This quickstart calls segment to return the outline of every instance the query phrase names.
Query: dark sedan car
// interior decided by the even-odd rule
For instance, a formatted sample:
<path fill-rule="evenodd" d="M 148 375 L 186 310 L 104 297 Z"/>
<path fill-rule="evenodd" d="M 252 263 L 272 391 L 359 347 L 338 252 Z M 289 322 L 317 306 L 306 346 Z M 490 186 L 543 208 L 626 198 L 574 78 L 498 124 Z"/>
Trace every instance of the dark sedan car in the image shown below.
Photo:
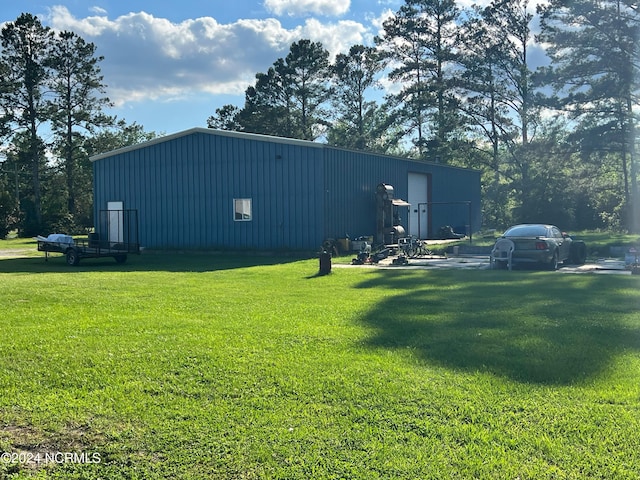
<path fill-rule="evenodd" d="M 582 242 L 574 242 L 570 236 L 562 232 L 555 225 L 537 224 L 520 224 L 507 229 L 497 242 L 492 253 L 492 259 L 497 266 L 507 264 L 510 260 L 512 264 L 536 263 L 547 266 L 550 270 L 556 270 L 560 262 L 585 263 L 586 251 Z"/>

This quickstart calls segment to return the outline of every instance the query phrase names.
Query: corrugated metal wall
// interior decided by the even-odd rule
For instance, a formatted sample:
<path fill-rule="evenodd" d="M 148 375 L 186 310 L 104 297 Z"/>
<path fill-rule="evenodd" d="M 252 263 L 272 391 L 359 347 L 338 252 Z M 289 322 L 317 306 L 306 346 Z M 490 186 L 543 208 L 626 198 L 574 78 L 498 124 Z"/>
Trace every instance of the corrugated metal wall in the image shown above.
<path fill-rule="evenodd" d="M 215 248 L 317 250 L 325 238 L 375 234 L 375 191 L 379 182 L 394 185 L 396 198 L 407 199 L 409 172 L 431 174 L 431 201 L 473 201 L 473 220 L 476 230 L 480 225 L 480 177 L 478 172 L 384 156 L 344 150 L 308 142 L 202 129 L 193 129 L 140 145 L 94 157 L 94 212 L 105 209 L 108 201 L 123 201 L 125 209 L 138 209 L 141 245 L 148 248 L 210 249 Z M 432 208 L 432 227 L 456 223 L 460 215 L 458 206 Z M 251 198 L 253 221 L 243 222 L 234 221 L 233 198 Z M 402 220 L 406 223 L 408 211 L 400 209 Z"/>
<path fill-rule="evenodd" d="M 469 223 L 467 206 L 462 204 L 434 204 L 438 202 L 455 202 L 472 201 L 472 225 L 476 232 L 481 226 L 480 184 L 480 172 L 386 156 L 325 147 L 326 206 L 325 219 L 325 230 L 328 237 L 340 238 L 347 234 L 352 237 L 375 235 L 376 217 L 376 186 L 381 183 L 393 185 L 395 198 L 408 199 L 408 180 L 409 172 L 426 174 L 430 176 L 430 201 L 434 203 L 430 208 L 430 231 L 434 232 L 443 225 L 456 226 L 460 221 L 463 226 Z M 408 213 L 407 208 L 398 207 L 401 223 L 406 229 Z"/>
<path fill-rule="evenodd" d="M 327 193 L 325 219 L 327 236 L 340 238 L 347 234 L 352 238 L 360 236 L 371 236 L 375 235 L 376 219 L 376 186 L 381 183 L 391 184 L 394 188 L 395 197 L 406 199 L 407 191 L 407 177 L 405 168 L 396 159 L 380 156 L 332 148 L 326 148 L 325 153 L 325 175 L 327 187 Z"/>
<path fill-rule="evenodd" d="M 107 201 L 122 200 L 125 208 L 139 210 L 141 245 L 150 248 L 194 248 L 303 249 L 314 248 L 322 243 L 323 225 L 315 219 L 322 219 L 322 169 L 321 148 L 312 148 L 298 144 L 289 144 L 197 132 L 119 153 L 94 161 L 95 210 L 104 209 Z M 233 198 L 248 198 L 252 200 L 253 220 L 248 222 L 234 222 Z"/>

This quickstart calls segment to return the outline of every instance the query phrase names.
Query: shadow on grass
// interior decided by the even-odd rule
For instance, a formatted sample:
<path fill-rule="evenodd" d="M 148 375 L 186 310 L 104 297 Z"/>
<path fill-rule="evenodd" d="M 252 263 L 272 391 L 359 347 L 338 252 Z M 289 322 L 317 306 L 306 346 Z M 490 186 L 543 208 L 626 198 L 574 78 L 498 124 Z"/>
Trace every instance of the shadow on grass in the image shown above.
<path fill-rule="evenodd" d="M 606 370 L 616 356 L 624 351 L 640 351 L 640 317 L 637 313 L 640 302 L 637 279 L 625 276 L 574 275 L 534 272 L 449 271 L 390 275 L 386 271 L 358 286 L 384 288 L 396 293 L 374 307 L 364 318 L 364 323 L 376 330 L 370 341 L 371 346 L 389 348 L 411 348 L 424 361 L 450 368 L 471 371 L 486 371 L 521 382 L 562 385 L 582 381 L 596 376 Z"/>
<path fill-rule="evenodd" d="M 290 263 L 295 262 L 309 257 L 280 254 L 204 253 L 185 253 L 170 252 L 166 253 L 147 253 L 140 255 L 129 255 L 126 262 L 119 264 L 111 257 L 81 259 L 79 265 L 75 266 L 67 265 L 65 257 L 61 255 L 55 254 L 45 261 L 44 254 L 40 257 L 18 258 L 0 258 L 0 273 L 69 273 L 102 270 L 112 272 L 168 271 L 173 272 L 205 272 Z"/>

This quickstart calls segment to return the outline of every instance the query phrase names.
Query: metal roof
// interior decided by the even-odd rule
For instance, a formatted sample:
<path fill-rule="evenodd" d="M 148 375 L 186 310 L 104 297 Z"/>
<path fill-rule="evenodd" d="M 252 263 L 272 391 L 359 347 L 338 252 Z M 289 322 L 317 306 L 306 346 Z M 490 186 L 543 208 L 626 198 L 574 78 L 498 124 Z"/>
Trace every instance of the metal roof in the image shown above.
<path fill-rule="evenodd" d="M 155 138 L 151 140 L 134 145 L 124 147 L 90 157 L 90 161 L 94 162 L 106 158 L 119 154 L 133 151 L 153 145 L 196 133 L 200 133 L 219 136 L 233 137 L 242 139 L 302 146 L 314 148 L 323 148 L 327 146 L 319 143 L 306 140 L 295 139 L 258 134 L 215 129 L 200 127 L 194 127 L 194 128 Z"/>

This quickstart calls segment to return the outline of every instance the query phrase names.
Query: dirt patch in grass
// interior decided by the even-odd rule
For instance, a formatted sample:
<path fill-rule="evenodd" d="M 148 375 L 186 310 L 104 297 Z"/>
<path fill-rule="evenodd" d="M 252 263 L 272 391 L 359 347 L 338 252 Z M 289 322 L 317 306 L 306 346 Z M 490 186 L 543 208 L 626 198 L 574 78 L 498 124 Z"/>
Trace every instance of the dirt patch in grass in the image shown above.
<path fill-rule="evenodd" d="M 29 255 L 33 253 L 33 249 L 21 249 L 19 250 L 0 250 L 0 258 L 19 258 L 26 257 L 31 256 Z"/>
<path fill-rule="evenodd" d="M 88 453 L 96 444 L 96 434 L 87 427 L 79 426 L 67 426 L 56 432 L 44 432 L 31 426 L 8 425 L 0 427 L 0 444 L 3 455 L 3 466 L 7 468 L 9 473 L 16 473 L 22 470 L 38 470 L 50 466 L 70 462 L 85 461 L 86 458 L 91 458 L 92 453 Z"/>

